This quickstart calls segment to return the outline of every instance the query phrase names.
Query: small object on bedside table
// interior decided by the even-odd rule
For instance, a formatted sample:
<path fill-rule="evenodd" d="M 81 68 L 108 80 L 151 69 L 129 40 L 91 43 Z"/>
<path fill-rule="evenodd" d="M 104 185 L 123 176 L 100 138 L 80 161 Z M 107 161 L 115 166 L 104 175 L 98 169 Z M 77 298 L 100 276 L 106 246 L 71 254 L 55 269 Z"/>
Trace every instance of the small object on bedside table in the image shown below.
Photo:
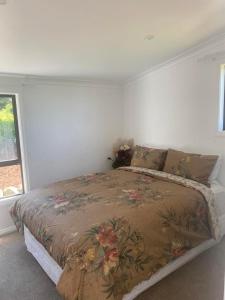
<path fill-rule="evenodd" d="M 115 160 L 114 160 L 110 157 L 108 157 L 108 159 L 113 161 L 112 166 L 115 169 L 124 166 L 130 166 L 132 155 L 132 150 L 130 146 L 126 144 L 120 146 L 118 151 L 116 151 L 115 156 Z"/>

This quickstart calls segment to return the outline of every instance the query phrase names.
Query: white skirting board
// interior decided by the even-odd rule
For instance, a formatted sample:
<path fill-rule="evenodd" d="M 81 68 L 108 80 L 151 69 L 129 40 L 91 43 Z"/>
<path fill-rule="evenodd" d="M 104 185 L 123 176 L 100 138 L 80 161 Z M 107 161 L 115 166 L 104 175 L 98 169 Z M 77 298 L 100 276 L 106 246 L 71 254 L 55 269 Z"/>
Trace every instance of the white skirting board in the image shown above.
<path fill-rule="evenodd" d="M 0 237 L 4 235 L 9 234 L 16 231 L 16 227 L 13 225 L 8 227 L 7 227 L 0 230 Z"/>
<path fill-rule="evenodd" d="M 172 262 L 167 265 L 154 274 L 150 279 L 142 282 L 133 288 L 133 290 L 128 294 L 124 295 L 123 300 L 132 300 L 144 291 L 158 282 L 165 277 L 197 256 L 201 253 L 218 243 L 217 241 L 211 239 L 206 241 L 200 245 L 190 250 L 186 254 Z M 58 281 L 62 273 L 62 269 L 48 253 L 44 247 L 36 240 L 26 227 L 24 227 L 24 231 L 25 241 L 28 251 L 34 256 L 40 265 L 54 283 L 57 284 Z M 225 214 L 219 218 L 222 235 L 225 235 Z"/>

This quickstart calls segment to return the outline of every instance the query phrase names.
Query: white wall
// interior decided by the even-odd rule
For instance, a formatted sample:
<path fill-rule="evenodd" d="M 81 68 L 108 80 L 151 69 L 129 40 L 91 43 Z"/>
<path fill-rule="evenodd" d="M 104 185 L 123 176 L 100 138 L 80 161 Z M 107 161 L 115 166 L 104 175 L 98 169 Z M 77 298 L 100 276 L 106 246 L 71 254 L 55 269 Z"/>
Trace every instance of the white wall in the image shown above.
<path fill-rule="evenodd" d="M 225 42 L 219 42 L 219 43 L 202 48 L 186 57 L 181 58 L 150 72 L 139 78 L 127 84 L 124 89 L 125 112 L 124 115 L 124 135 L 130 137 L 134 137 L 136 143 L 143 144 L 143 143 L 152 144 L 158 146 L 168 146 L 196 152 L 222 154 L 225 161 L 225 136 L 217 136 L 218 118 L 219 95 L 220 64 L 225 62 Z M 223 163 L 223 167 L 220 176 L 220 180 L 225 186 L 225 163 Z M 224 55 L 224 59 L 220 58 Z"/>
<path fill-rule="evenodd" d="M 122 112 L 117 108 L 121 106 L 121 90 L 115 87 L 83 86 L 61 85 L 29 85 L 24 86 L 23 101 L 23 110 L 25 130 L 24 134 L 27 148 L 30 184 L 31 188 L 36 188 L 61 179 L 69 178 L 89 172 L 104 170 L 109 168 L 110 164 L 107 158 L 111 154 L 112 144 L 120 135 L 122 124 Z"/>
<path fill-rule="evenodd" d="M 21 113 L 22 127 L 28 182 L 31 189 L 39 187 L 60 180 L 95 171 L 107 170 L 111 165 L 107 158 L 111 153 L 113 142 L 120 136 L 122 131 L 121 88 L 115 85 L 98 84 L 81 82 L 51 82 L 43 80 L 18 80 L 10 78 L 0 78 L 0 92 L 14 92 L 19 94 L 19 104 Z M 8 213 L 9 207 L 12 201 L 8 200 L 3 200 L 0 204 L 0 232 L 11 228 L 12 223 Z"/>

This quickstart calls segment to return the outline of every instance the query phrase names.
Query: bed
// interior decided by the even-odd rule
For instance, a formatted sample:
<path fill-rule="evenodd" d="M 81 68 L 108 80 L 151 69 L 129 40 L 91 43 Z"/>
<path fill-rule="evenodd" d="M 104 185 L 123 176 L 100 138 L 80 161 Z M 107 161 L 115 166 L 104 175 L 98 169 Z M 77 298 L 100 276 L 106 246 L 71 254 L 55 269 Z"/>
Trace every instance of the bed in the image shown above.
<path fill-rule="evenodd" d="M 164 172 L 135 167 L 126 167 L 104 173 L 99 173 L 64 181 L 30 193 L 17 201 L 11 211 L 12 216 L 17 227 L 20 231 L 24 230 L 25 241 L 28 250 L 36 259 L 50 278 L 57 286 L 57 290 L 64 299 L 117 299 L 130 300 L 202 252 L 219 242 L 225 231 L 225 190 L 219 183 L 215 183 L 209 188 L 197 182 Z"/>

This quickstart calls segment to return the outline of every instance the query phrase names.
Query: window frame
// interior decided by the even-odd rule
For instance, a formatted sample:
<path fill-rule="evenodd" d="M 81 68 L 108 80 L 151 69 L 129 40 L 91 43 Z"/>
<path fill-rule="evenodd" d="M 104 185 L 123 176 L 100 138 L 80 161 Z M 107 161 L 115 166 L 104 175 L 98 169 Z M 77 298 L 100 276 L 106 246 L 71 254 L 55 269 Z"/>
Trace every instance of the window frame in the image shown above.
<path fill-rule="evenodd" d="M 25 192 L 25 188 L 24 183 L 25 185 L 24 178 L 23 169 L 23 165 L 21 153 L 21 149 L 20 136 L 18 120 L 17 107 L 16 95 L 14 94 L 4 94 L 0 93 L 0 97 L 7 97 L 12 99 L 12 103 L 14 120 L 15 133 L 16 141 L 17 159 L 10 160 L 0 161 L 0 167 L 4 167 L 16 165 L 20 165 L 21 178 L 22 182 L 22 192 L 18 194 L 13 195 L 16 196 L 26 193 Z M 13 196 L 11 196 L 7 197 L 8 196 L 1 198 L 4 199 L 8 198 Z"/>
<path fill-rule="evenodd" d="M 223 101 L 222 99 L 223 103 L 222 118 L 222 132 L 224 132 L 225 130 L 225 78 L 224 65 L 223 67 L 223 71 L 222 75 L 223 81 Z"/>
<path fill-rule="evenodd" d="M 225 137 L 225 64 L 220 64 L 220 68 L 219 87 L 219 92 L 218 115 L 218 119 L 217 136 Z"/>

